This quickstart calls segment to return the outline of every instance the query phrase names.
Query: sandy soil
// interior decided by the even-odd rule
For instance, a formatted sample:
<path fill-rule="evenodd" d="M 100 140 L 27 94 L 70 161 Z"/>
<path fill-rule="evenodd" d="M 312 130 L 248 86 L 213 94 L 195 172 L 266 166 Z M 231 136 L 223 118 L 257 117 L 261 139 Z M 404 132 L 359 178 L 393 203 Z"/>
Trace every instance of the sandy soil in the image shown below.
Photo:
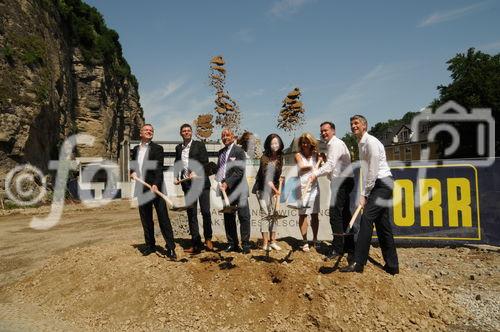
<path fill-rule="evenodd" d="M 219 252 L 187 256 L 181 247 L 189 245 L 185 215 L 177 213 L 171 214 L 179 244 L 177 248 L 178 262 L 166 260 L 163 250 L 144 258 L 140 252 L 143 238 L 137 211 L 126 202 L 117 202 L 102 208 L 88 209 L 80 205 L 66 206 L 61 224 L 47 231 L 36 231 L 28 227 L 32 215 L 45 216 L 49 208 L 2 212 L 0 216 L 0 330 L 67 331 L 72 330 L 195 330 L 199 329 L 277 331 L 300 330 L 368 331 L 423 330 L 500 331 L 500 257 L 498 248 L 399 248 L 401 273 L 393 277 L 381 269 L 382 258 L 378 247 L 371 250 L 371 260 L 363 274 L 343 274 L 338 272 L 333 262 L 324 260 L 325 243 L 320 250 L 307 253 L 293 250 L 299 245 L 293 238 L 284 238 L 279 242 L 284 250 L 272 253 L 268 260 L 258 248 L 248 255 Z M 224 238 L 220 236 L 218 245 L 222 247 Z M 157 244 L 163 244 L 163 240 L 158 238 Z M 347 264 L 343 259 L 339 266 Z"/>

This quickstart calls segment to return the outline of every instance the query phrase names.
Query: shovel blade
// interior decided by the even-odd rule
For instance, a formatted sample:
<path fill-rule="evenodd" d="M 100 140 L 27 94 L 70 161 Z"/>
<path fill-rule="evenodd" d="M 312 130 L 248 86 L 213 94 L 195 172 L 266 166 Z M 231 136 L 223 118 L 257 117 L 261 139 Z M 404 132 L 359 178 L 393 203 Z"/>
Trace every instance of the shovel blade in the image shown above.
<path fill-rule="evenodd" d="M 185 211 L 189 208 L 185 206 L 172 206 L 170 209 L 170 210 L 178 212 L 183 211 Z"/>
<path fill-rule="evenodd" d="M 237 208 L 237 207 L 232 206 L 229 206 L 225 207 L 221 210 L 218 212 L 223 213 L 232 213 L 236 212 Z"/>

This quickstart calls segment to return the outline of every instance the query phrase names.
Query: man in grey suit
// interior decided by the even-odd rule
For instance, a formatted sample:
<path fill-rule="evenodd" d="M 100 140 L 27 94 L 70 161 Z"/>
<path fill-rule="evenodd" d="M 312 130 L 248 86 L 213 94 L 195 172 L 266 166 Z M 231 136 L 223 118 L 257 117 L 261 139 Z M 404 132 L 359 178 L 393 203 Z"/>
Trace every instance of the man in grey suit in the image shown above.
<path fill-rule="evenodd" d="M 249 191 L 245 173 L 246 158 L 245 151 L 240 147 L 235 144 L 235 134 L 229 129 L 224 129 L 221 134 L 221 138 L 224 148 L 219 151 L 216 179 L 219 184 L 219 190 L 227 192 L 231 206 L 237 206 L 237 212 L 240 224 L 241 242 L 242 246 L 241 251 L 245 254 L 250 253 L 250 245 L 249 241 L 250 235 L 250 212 L 248 202 Z M 226 252 L 236 251 L 240 251 L 236 225 L 236 217 L 235 213 L 224 213 L 224 223 L 228 245 Z"/>

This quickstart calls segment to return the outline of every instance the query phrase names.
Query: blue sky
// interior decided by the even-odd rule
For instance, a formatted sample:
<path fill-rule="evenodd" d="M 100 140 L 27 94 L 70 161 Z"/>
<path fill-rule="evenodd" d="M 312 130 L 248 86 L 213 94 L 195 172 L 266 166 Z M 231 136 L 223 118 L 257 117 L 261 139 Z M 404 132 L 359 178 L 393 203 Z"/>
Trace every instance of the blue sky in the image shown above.
<path fill-rule="evenodd" d="M 226 88 L 239 105 L 242 112 L 242 127 L 262 137 L 276 131 L 288 142 L 294 134 L 276 129 L 277 119 L 282 100 L 288 91 L 297 86 L 301 89 L 306 111 L 306 124 L 295 135 L 308 131 L 317 135 L 321 121 L 333 121 L 337 127 L 337 136 L 343 136 L 348 130 L 349 115 L 365 114 L 371 124 L 391 118 L 398 118 L 408 111 L 417 111 L 426 106 L 437 96 L 437 85 L 450 83 L 450 79 L 445 62 L 456 54 L 473 47 L 491 54 L 500 53 L 500 1 L 421 1 L 349 2 L 318 0 L 234 1 L 180 1 L 84 0 L 103 14 L 108 26 L 119 33 L 124 54 L 139 82 L 139 90 L 146 120 L 156 126 L 155 140 L 179 139 L 178 128 L 183 122 L 192 122 L 198 114 L 213 112 L 214 90 L 208 85 L 209 61 L 212 56 L 223 54 L 228 69 Z M 211 137 L 218 139 L 218 132 Z"/>

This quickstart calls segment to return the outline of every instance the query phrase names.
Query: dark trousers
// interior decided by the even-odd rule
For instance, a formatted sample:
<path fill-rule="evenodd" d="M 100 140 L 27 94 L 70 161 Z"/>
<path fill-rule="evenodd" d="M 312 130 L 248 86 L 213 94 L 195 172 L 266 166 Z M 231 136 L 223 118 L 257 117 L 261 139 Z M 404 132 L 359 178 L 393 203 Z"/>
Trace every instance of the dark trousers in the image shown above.
<path fill-rule="evenodd" d="M 153 217 L 153 205 L 154 205 L 158 219 L 159 226 L 167 247 L 170 249 L 175 249 L 174 236 L 166 205 L 164 200 L 155 194 L 155 198 L 151 201 L 143 203 L 139 205 L 139 212 L 144 232 L 145 242 L 148 247 L 153 248 L 155 247 L 155 241 Z"/>
<path fill-rule="evenodd" d="M 206 189 L 203 189 L 198 199 L 203 220 L 203 232 L 205 240 L 211 240 L 212 238 L 211 211 L 210 213 L 210 188 Z M 187 215 L 188 219 L 189 229 L 192 239 L 192 247 L 200 247 L 202 246 L 197 215 L 197 202 L 195 201 L 187 210 Z"/>
<path fill-rule="evenodd" d="M 393 179 L 390 177 L 382 179 L 377 179 L 375 185 L 370 194 L 361 219 L 359 232 L 355 252 L 355 260 L 358 264 L 365 265 L 368 258 L 374 223 L 376 228 L 378 240 L 380 245 L 384 260 L 387 266 L 391 268 L 395 268 L 399 267 L 397 254 L 392 231 L 392 227 L 389 218 L 389 210 L 388 201 L 392 198 L 393 186 Z M 381 204 L 375 202 L 379 199 L 385 201 Z"/>
<path fill-rule="evenodd" d="M 240 204 L 238 204 L 237 213 L 240 224 L 240 228 L 241 240 L 242 245 L 249 245 L 250 233 L 251 229 L 250 220 L 250 212 L 248 204 L 248 199 L 240 199 Z M 236 221 L 236 213 L 224 213 L 224 223 L 227 240 L 229 245 L 238 246 L 238 239 Z"/>
<path fill-rule="evenodd" d="M 352 216 L 350 209 L 350 195 L 354 186 L 354 181 L 352 177 L 346 178 L 333 178 L 331 184 L 331 198 L 329 214 L 331 228 L 333 233 L 343 233 L 347 228 Z M 354 252 L 354 240 L 353 236 L 333 236 L 332 246 L 335 251 L 339 253 L 349 252 L 350 253 Z"/>

